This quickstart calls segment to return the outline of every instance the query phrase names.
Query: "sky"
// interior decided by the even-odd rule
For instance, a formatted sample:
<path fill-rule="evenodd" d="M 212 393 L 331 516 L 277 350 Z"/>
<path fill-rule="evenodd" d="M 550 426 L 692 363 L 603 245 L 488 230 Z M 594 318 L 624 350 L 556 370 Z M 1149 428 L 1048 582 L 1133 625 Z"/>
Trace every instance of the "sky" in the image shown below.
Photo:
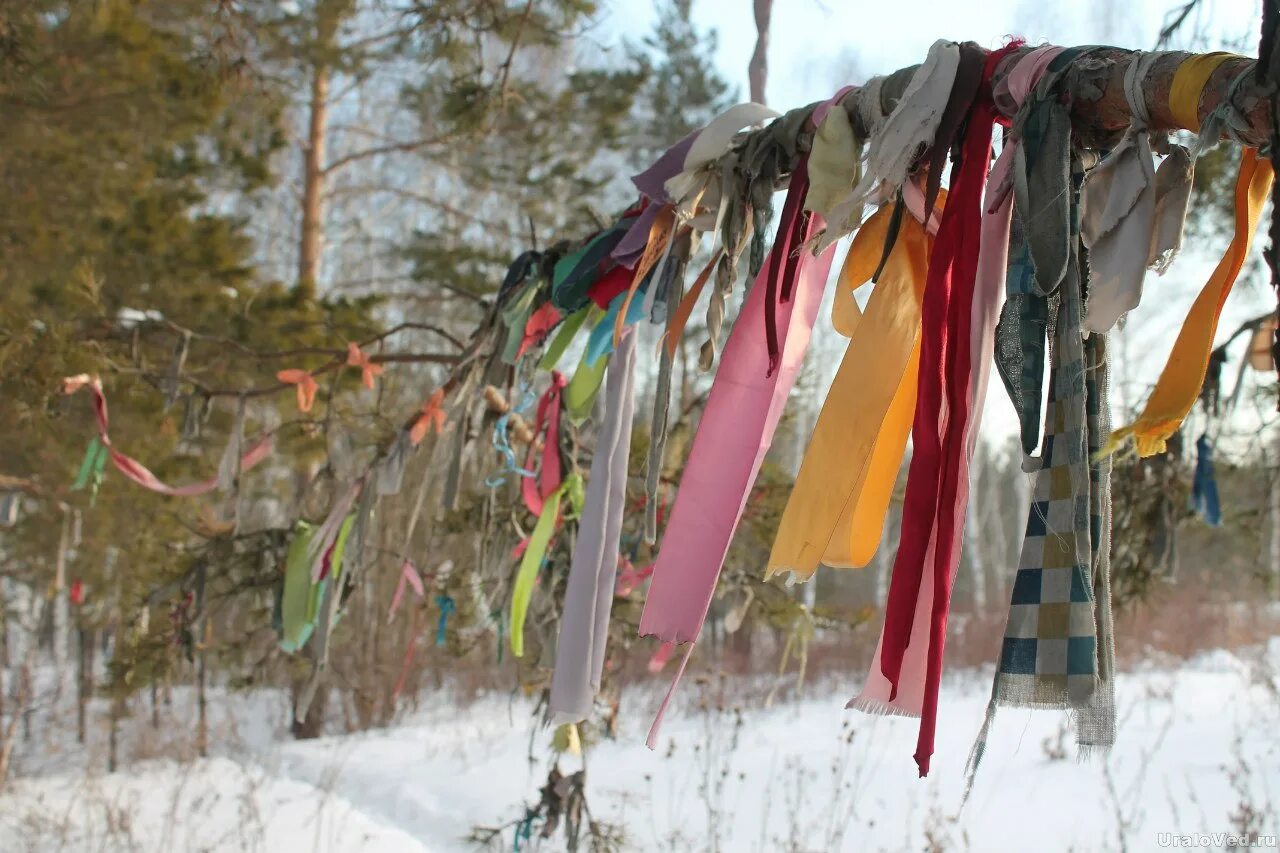
<path fill-rule="evenodd" d="M 935 39 L 972 40 L 991 49 L 1002 44 L 1013 34 L 1034 43 L 1111 44 L 1138 49 L 1154 49 L 1165 17 L 1184 0 L 986 0 L 979 2 L 916 0 L 910 4 L 853 0 L 775 0 L 768 60 L 767 102 L 779 112 L 829 96 L 840 86 L 920 62 Z M 1183 318 L 1225 248 L 1225 242 L 1196 243 L 1189 236 L 1185 250 L 1165 276 L 1148 275 L 1144 303 L 1128 317 L 1124 330 L 1113 335 L 1113 406 L 1117 422 L 1123 419 L 1121 408 L 1137 406 L 1158 376 Z M 746 100 L 748 64 L 756 39 L 751 0 L 693 0 L 693 18 L 700 29 L 717 33 L 717 67 Z M 1254 0 L 1202 0 L 1182 30 L 1176 47 L 1196 50 L 1233 49 L 1255 54 L 1260 4 Z M 1242 277 L 1226 305 L 1219 327 L 1220 340 L 1246 319 L 1267 311 L 1275 303 L 1265 282 Z M 602 29 L 614 38 L 647 31 L 656 19 L 655 2 L 612 2 Z M 1016 431 L 1015 413 L 994 373 L 982 430 L 987 439 L 999 442 Z M 827 374 L 817 381 L 824 394 L 842 345 L 826 321 L 820 319 L 812 347 L 820 352 L 831 351 L 835 358 L 808 359 Z M 1269 412 L 1239 411 L 1230 426 L 1243 433 L 1252 433 Z M 1247 342 L 1241 340 L 1224 375 L 1234 381 L 1234 366 Z"/>

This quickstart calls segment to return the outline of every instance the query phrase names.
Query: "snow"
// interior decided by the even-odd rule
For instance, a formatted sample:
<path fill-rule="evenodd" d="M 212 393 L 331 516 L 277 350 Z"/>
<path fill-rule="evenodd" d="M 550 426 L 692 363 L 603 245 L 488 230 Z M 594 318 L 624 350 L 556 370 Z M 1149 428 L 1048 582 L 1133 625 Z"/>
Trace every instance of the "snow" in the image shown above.
<path fill-rule="evenodd" d="M 1279 638 L 1253 653 L 1209 652 L 1181 665 L 1121 674 L 1118 684 L 1119 741 L 1109 760 L 1078 761 L 1064 714 L 1001 709 L 969 802 L 960 810 L 964 764 L 989 697 L 989 673 L 957 673 L 944 684 L 934 769 L 928 779 L 915 778 L 915 720 L 863 715 L 842 709 L 855 684 L 809 684 L 802 697 L 763 707 L 729 678 L 687 679 L 653 753 L 642 744 L 661 683 L 634 687 L 623 697 L 624 719 L 617 739 L 593 745 L 587 752 L 588 805 L 594 818 L 625 826 L 627 850 L 833 850 L 972 849 L 986 851 L 1157 849 L 1159 834 L 1234 833 L 1242 802 L 1259 812 L 1254 825 L 1265 834 L 1280 834 Z M 477 825 L 497 826 L 518 819 L 545 779 L 551 756 L 549 732 L 535 725 L 528 700 L 494 695 L 463 705 L 442 694 L 392 728 L 301 743 L 287 740 L 281 697 L 260 694 L 220 696 L 214 703 L 220 721 L 240 733 L 236 744 L 215 757 L 193 761 L 147 760 L 116 774 L 78 772 L 67 755 L 12 785 L 0 800 L 0 850 L 447 851 L 474 849 L 464 838 Z M 565 755 L 562 770 L 577 771 L 583 759 Z M 512 849 L 510 831 L 498 849 Z M 561 849 L 558 836 L 543 849 Z"/>

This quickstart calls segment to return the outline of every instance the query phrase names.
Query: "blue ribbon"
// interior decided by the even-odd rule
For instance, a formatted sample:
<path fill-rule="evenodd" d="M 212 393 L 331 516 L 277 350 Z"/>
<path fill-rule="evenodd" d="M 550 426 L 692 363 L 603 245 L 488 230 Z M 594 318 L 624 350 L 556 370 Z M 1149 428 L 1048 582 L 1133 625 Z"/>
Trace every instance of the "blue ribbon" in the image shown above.
<path fill-rule="evenodd" d="M 489 476 L 484 481 L 487 488 L 495 488 L 504 484 L 509 473 L 521 477 L 535 477 L 537 472 L 524 469 L 518 463 L 515 452 L 510 443 L 508 425 L 511 414 L 526 412 L 538 398 L 532 390 L 531 384 L 522 380 L 518 392 L 521 401 L 498 418 L 494 426 L 492 436 L 492 445 L 502 458 L 502 466 L 498 473 Z M 517 363 L 517 373 L 520 367 Z"/>
<path fill-rule="evenodd" d="M 1191 499 L 1191 507 L 1210 527 L 1218 527 L 1222 523 L 1220 503 L 1213 459 L 1213 448 L 1206 434 L 1202 434 L 1196 442 L 1197 457 L 1194 472 Z"/>
<path fill-rule="evenodd" d="M 449 615 L 456 612 L 456 603 L 451 597 L 441 594 L 436 597 L 436 602 L 440 610 L 440 614 L 438 619 L 436 637 L 436 646 L 441 647 L 445 645 L 447 632 L 447 622 Z"/>
<path fill-rule="evenodd" d="M 627 295 L 625 291 L 615 296 L 601 320 L 591 329 L 587 343 L 584 364 L 594 365 L 600 358 L 613 352 L 614 347 L 613 336 L 617 316 Z M 630 303 L 624 325 L 634 325 L 645 318 L 644 303 L 645 289 L 640 287 Z"/>

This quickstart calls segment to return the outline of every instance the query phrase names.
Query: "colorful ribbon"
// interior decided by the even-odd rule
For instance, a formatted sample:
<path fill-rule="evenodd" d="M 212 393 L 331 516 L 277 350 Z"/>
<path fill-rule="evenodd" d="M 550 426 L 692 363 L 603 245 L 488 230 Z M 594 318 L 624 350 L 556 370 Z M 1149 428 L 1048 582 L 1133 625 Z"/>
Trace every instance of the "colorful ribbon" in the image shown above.
<path fill-rule="evenodd" d="M 584 501 L 582 476 L 574 471 L 565 478 L 559 487 L 548 496 L 522 555 L 512 592 L 510 619 L 510 641 L 513 654 L 518 657 L 523 657 L 524 645 L 523 629 L 535 581 L 560 515 L 562 500 L 568 498 L 574 516 L 580 512 Z"/>
<path fill-rule="evenodd" d="M 348 352 L 346 364 L 361 370 L 363 383 L 366 388 L 371 389 L 375 387 L 376 378 L 384 372 L 383 365 L 374 363 L 369 355 L 362 350 L 359 345 L 350 341 L 347 345 Z"/>
<path fill-rule="evenodd" d="M 1260 215 L 1272 185 L 1273 168 L 1267 160 L 1259 157 L 1256 149 L 1245 149 L 1242 155 L 1235 191 L 1235 231 L 1229 247 L 1195 301 L 1178 335 L 1163 371 L 1141 414 L 1132 424 L 1114 432 L 1102 453 L 1112 453 L 1132 438 L 1139 456 L 1146 457 L 1165 451 L 1167 439 L 1177 430 L 1197 399 L 1207 370 L 1214 337 L 1223 305 L 1249 253 Z"/>
<path fill-rule="evenodd" d="M 92 394 L 98 428 L 98 437 L 116 468 L 129 480 L 154 492 L 173 497 L 189 497 L 207 494 L 219 486 L 219 478 L 215 477 L 208 480 L 179 487 L 173 487 L 164 483 L 142 464 L 118 451 L 112 446 L 108 433 L 108 414 L 107 403 L 99 378 L 81 374 L 62 380 L 62 394 L 71 394 L 83 388 L 88 388 Z M 273 437 L 268 434 L 260 438 L 240 457 L 240 471 L 246 471 L 254 467 L 269 455 L 273 448 Z"/>
<path fill-rule="evenodd" d="M 561 394 L 567 383 L 562 374 L 553 370 L 550 384 L 539 400 L 534 430 L 535 441 L 530 444 L 525 465 L 527 471 L 537 471 L 536 475 L 522 477 L 521 488 L 524 503 L 531 513 L 538 515 L 542 512 L 544 500 L 561 485 L 560 426 Z M 539 435 L 543 438 L 541 464 L 537 469 L 534 463 Z"/>
<path fill-rule="evenodd" d="M 778 368 L 771 372 L 763 338 L 768 266 L 757 276 L 730 335 L 695 436 L 665 535 L 640 623 L 640 635 L 655 635 L 666 641 L 692 644 L 700 633 L 727 550 L 801 364 L 808 343 L 830 267 L 832 253 L 829 249 L 814 259 L 806 250 L 799 258 L 794 298 L 778 307 L 776 317 L 781 357 Z M 664 712 L 692 653 L 689 648 L 655 720 L 647 743 L 654 746 Z M 782 245 L 775 245 L 773 252 L 783 252 Z"/>
<path fill-rule="evenodd" d="M 312 408 L 318 392 L 318 385 L 315 379 L 309 371 L 298 369 L 283 369 L 276 374 L 279 382 L 296 386 L 297 406 L 300 413 L 308 413 Z"/>
<path fill-rule="evenodd" d="M 989 79 L 998 63 L 1021 45 L 1015 42 L 982 58 L 982 84 L 970 107 L 959 160 L 953 165 L 948 200 L 930 259 L 922 309 L 920 380 L 913 430 L 913 451 L 904 503 L 901 539 L 890 585 L 881 650 L 881 671 L 897 692 L 925 572 L 930 572 L 933 582 L 924 701 L 915 760 L 922 776 L 927 775 L 933 748 L 936 708 L 952 582 L 951 567 L 956 563 L 967 495 L 965 458 L 970 428 L 973 307 L 981 242 L 982 194 L 990 159 L 995 111 Z M 971 61 L 980 48 L 964 44 L 961 62 Z"/>
<path fill-rule="evenodd" d="M 392 621 L 402 602 L 406 589 L 411 588 L 418 599 L 425 598 L 425 589 L 418 571 L 410 559 L 406 558 L 402 563 L 400 575 L 392 598 L 387 617 L 388 624 Z"/>

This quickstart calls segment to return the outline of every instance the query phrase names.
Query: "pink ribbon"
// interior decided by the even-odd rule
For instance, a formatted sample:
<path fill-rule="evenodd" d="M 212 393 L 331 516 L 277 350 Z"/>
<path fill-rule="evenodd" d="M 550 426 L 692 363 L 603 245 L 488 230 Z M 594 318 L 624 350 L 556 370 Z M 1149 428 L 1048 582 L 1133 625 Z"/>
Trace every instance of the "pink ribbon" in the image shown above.
<path fill-rule="evenodd" d="M 168 486 L 142 464 L 114 448 L 108 434 L 108 412 L 106 400 L 99 378 L 84 374 L 63 379 L 62 394 L 72 394 L 83 388 L 88 388 L 92 394 L 100 440 L 107 447 L 113 464 L 129 480 L 154 492 L 174 497 L 189 497 L 207 494 L 219 486 L 219 478 L 215 477 L 208 480 L 179 487 Z M 273 451 L 273 438 L 268 434 L 258 439 L 241 457 L 240 464 L 241 471 L 246 471 L 257 465 Z"/>
<path fill-rule="evenodd" d="M 425 589 L 418 572 L 412 561 L 406 558 L 402 564 L 400 576 L 391 602 L 387 619 L 389 624 L 392 621 L 402 602 L 406 589 L 411 587 L 417 598 L 421 599 L 425 597 Z"/>
<path fill-rule="evenodd" d="M 775 307 L 781 357 L 778 369 L 770 374 L 764 320 L 769 263 L 765 264 L 751 289 L 729 337 L 679 486 L 641 619 L 640 636 L 654 635 L 668 642 L 691 644 L 654 722 L 647 742 L 654 747 L 664 712 L 678 684 L 706 616 L 723 561 L 801 365 L 829 273 L 834 246 L 816 258 L 802 250 L 793 298 Z"/>

